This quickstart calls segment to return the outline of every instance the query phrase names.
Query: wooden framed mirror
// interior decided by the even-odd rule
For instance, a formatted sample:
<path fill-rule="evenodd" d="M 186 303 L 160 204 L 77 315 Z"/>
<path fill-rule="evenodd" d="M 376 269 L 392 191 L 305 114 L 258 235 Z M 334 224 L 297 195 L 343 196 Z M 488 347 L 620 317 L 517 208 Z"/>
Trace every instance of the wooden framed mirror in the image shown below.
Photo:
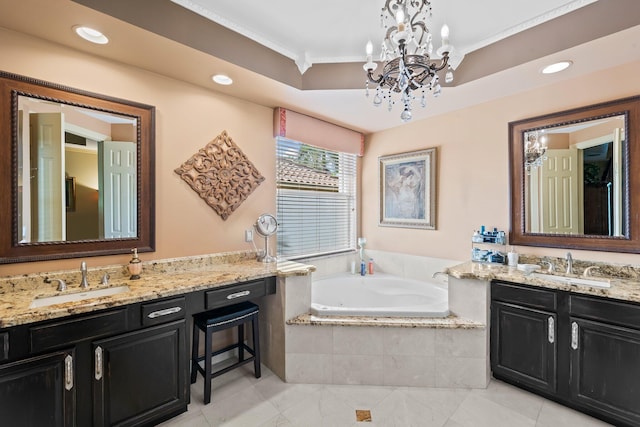
<path fill-rule="evenodd" d="M 640 122 L 640 97 L 632 97 L 509 123 L 509 148 L 511 191 L 511 222 L 509 243 L 515 245 L 552 247 L 617 252 L 640 253 L 640 175 L 636 172 L 640 167 L 640 148 L 637 141 Z"/>
<path fill-rule="evenodd" d="M 0 192 L 0 263 L 9 263 L 127 253 L 135 246 L 142 252 L 155 251 L 155 107 L 88 92 L 5 72 L 0 72 Z"/>

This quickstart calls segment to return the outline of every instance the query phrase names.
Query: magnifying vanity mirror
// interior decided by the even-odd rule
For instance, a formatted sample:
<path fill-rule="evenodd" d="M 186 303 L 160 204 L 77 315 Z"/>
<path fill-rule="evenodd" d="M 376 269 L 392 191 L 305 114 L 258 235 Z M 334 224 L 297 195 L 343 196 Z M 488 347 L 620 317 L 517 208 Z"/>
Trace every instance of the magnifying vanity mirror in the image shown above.
<path fill-rule="evenodd" d="M 634 97 L 509 123 L 509 144 L 511 191 L 511 220 L 510 243 L 516 245 L 554 247 L 621 252 L 640 252 L 640 227 L 637 216 L 640 206 L 640 175 L 632 172 L 640 167 L 640 149 L 637 145 L 637 128 L 640 123 L 640 97 Z"/>
<path fill-rule="evenodd" d="M 91 93 L 0 71 L 0 239 L 0 263 L 6 263 L 126 253 L 136 246 L 140 252 L 153 251 L 155 245 L 154 180 L 155 108 L 150 106 Z"/>

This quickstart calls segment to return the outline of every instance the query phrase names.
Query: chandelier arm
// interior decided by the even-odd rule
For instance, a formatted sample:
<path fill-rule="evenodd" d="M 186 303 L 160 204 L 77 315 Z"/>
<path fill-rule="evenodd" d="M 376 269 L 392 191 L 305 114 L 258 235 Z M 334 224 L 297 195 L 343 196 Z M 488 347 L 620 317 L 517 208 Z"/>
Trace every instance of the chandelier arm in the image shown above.
<path fill-rule="evenodd" d="M 434 65 L 436 64 L 431 64 L 430 67 L 434 72 L 437 72 L 442 70 L 447 67 L 449 58 L 448 53 L 444 53 L 446 54 L 443 54 L 442 62 L 440 65 L 436 67 Z"/>
<path fill-rule="evenodd" d="M 369 69 L 371 70 L 367 70 L 367 76 L 370 82 L 373 83 L 379 84 L 383 81 L 384 77 L 383 73 L 379 75 L 377 79 L 373 77 L 373 69 Z"/>
<path fill-rule="evenodd" d="M 416 41 L 418 45 L 422 45 L 425 35 L 429 33 L 429 31 L 424 22 L 413 22 L 416 18 L 415 16 L 412 21 L 411 26 L 413 30 L 417 27 L 421 29 L 421 34 L 419 40 L 416 40 Z M 415 30 L 414 32 L 414 36 L 415 34 Z"/>
<path fill-rule="evenodd" d="M 391 15 L 393 16 L 394 15 L 392 11 L 391 10 L 390 3 L 393 1 L 395 2 L 395 0 L 390 0 L 386 0 L 385 4 L 382 9 L 383 14 L 385 10 Z"/>

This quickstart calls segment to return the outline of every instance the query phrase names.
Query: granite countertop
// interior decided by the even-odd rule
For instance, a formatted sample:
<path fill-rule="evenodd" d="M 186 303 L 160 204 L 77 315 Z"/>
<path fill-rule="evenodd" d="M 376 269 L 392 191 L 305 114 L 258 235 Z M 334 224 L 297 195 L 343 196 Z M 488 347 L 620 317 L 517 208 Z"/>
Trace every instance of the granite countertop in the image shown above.
<path fill-rule="evenodd" d="M 543 288 L 555 289 L 569 292 L 596 296 L 640 303 L 640 280 L 635 277 L 616 277 L 614 269 L 608 268 L 612 275 L 606 277 L 610 279 L 611 286 L 607 288 L 594 287 L 584 285 L 564 284 L 538 278 L 531 275 L 527 276 L 515 267 L 509 267 L 502 265 L 476 263 L 469 261 L 447 269 L 446 273 L 458 279 L 478 279 L 488 281 L 495 279 L 535 286 Z M 567 275 L 556 272 L 554 275 L 565 276 Z M 593 279 L 599 278 L 594 274 Z M 571 277 L 579 277 L 577 274 Z"/>
<path fill-rule="evenodd" d="M 90 290 L 104 287 L 129 286 L 129 291 L 115 295 L 89 299 L 37 308 L 28 308 L 33 299 L 39 297 L 79 292 L 80 271 L 75 270 L 0 278 L 0 328 L 4 328 L 124 305 L 193 292 L 276 275 L 277 269 L 275 263 L 267 264 L 257 262 L 252 254 L 242 253 L 226 253 L 206 256 L 181 258 L 159 261 L 143 262 L 143 271 L 140 279 L 130 281 L 126 266 L 114 266 L 98 268 L 89 270 Z M 44 284 L 45 277 L 66 279 L 68 290 L 61 292 L 56 291 L 56 283 Z M 106 273 L 110 275 L 109 285 L 99 285 L 100 279 Z"/>

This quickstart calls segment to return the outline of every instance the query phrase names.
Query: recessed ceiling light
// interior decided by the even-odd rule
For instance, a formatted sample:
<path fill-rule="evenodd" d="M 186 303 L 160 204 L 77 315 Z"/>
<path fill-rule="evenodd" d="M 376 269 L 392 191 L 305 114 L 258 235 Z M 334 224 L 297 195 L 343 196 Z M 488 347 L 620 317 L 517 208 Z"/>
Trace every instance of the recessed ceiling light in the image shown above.
<path fill-rule="evenodd" d="M 98 44 L 107 44 L 109 40 L 103 33 L 99 31 L 89 27 L 83 26 L 74 26 L 73 28 L 77 35 L 90 42 Z"/>
<path fill-rule="evenodd" d="M 543 68 L 541 72 L 544 74 L 551 74 L 559 72 L 564 70 L 568 68 L 568 67 L 572 65 L 572 61 L 561 61 L 547 66 Z"/>
<path fill-rule="evenodd" d="M 217 74 L 212 77 L 212 80 L 216 83 L 222 85 L 230 85 L 234 82 L 233 81 L 229 76 L 222 74 Z"/>

